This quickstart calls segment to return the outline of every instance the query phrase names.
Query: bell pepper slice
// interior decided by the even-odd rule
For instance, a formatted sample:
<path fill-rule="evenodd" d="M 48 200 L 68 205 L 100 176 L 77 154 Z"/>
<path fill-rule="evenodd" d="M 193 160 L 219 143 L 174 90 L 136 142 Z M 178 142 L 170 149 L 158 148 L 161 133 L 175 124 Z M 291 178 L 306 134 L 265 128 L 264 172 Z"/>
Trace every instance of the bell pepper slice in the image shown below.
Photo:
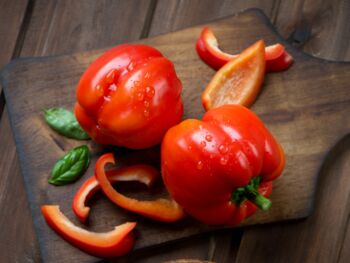
<path fill-rule="evenodd" d="M 95 175 L 100 185 L 102 190 L 106 195 L 109 199 L 117 205 L 127 210 L 144 216 L 158 221 L 169 222 L 174 222 L 179 220 L 183 218 L 185 214 L 183 210 L 174 200 L 170 199 L 159 199 L 152 201 L 141 201 L 131 198 L 129 198 L 117 192 L 112 186 L 106 175 L 105 170 L 105 166 L 108 164 L 115 164 L 114 157 L 112 153 L 108 153 L 101 156 L 98 160 L 95 167 Z"/>
<path fill-rule="evenodd" d="M 197 53 L 204 62 L 215 70 L 219 69 L 231 60 L 237 58 L 238 54 L 233 55 L 222 51 L 219 47 L 218 41 L 213 32 L 210 28 L 204 27 L 197 41 L 196 46 Z M 265 47 L 266 72 L 277 72 L 285 70 L 289 68 L 294 61 L 292 56 L 287 52 L 282 44 L 278 43 L 277 44 Z"/>
<path fill-rule="evenodd" d="M 115 227 L 115 229 L 111 231 L 102 233 L 90 232 L 75 225 L 62 213 L 57 205 L 43 205 L 41 208 L 42 213 L 48 225 L 64 239 L 74 246 L 87 253 L 98 257 L 107 258 L 111 258 L 124 255 L 129 252 L 133 248 L 135 241 L 132 231 L 136 227 L 136 222 L 128 222 Z"/>
<path fill-rule="evenodd" d="M 219 70 L 216 73 L 202 94 L 202 102 L 205 109 L 207 110 L 226 104 L 239 104 L 247 107 L 251 105 L 254 101 L 259 92 L 265 76 L 265 47 L 264 42 L 261 40 L 244 50 L 236 59 L 230 61 Z"/>
<path fill-rule="evenodd" d="M 123 168 L 111 170 L 106 173 L 108 180 L 113 183 L 120 181 L 137 181 L 144 184 L 149 187 L 151 186 L 159 175 L 158 170 L 151 166 L 147 165 L 136 165 L 132 166 L 124 167 Z M 73 210 L 78 219 L 85 224 L 90 211 L 90 207 L 86 206 L 86 204 L 96 191 L 100 190 L 100 186 L 95 176 L 91 176 L 90 178 L 85 181 L 78 191 L 74 197 L 72 207 Z"/>

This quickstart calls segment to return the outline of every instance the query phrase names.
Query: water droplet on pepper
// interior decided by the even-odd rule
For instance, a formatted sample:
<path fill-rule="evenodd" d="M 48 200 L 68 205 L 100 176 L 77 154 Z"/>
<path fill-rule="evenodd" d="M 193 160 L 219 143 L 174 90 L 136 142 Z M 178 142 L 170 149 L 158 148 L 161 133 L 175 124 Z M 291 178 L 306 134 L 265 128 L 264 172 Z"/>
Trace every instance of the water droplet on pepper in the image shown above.
<path fill-rule="evenodd" d="M 226 165 L 228 161 L 228 158 L 226 157 L 221 157 L 220 160 L 220 164 L 222 165 Z"/>
<path fill-rule="evenodd" d="M 224 145 L 220 145 L 219 148 L 219 152 L 222 154 L 224 154 L 228 152 L 228 147 Z"/>
<path fill-rule="evenodd" d="M 150 114 L 148 109 L 145 109 L 143 112 L 145 117 L 149 117 L 149 113 Z"/>
<path fill-rule="evenodd" d="M 138 101 L 143 101 L 144 99 L 144 94 L 142 92 L 138 92 L 136 95 Z"/>
<path fill-rule="evenodd" d="M 146 96 L 150 98 L 151 98 L 155 95 L 155 91 L 153 87 L 148 86 L 145 88 Z"/>
<path fill-rule="evenodd" d="M 208 135 L 205 136 L 205 139 L 209 142 L 213 141 L 212 140 L 212 136 L 208 134 Z"/>
<path fill-rule="evenodd" d="M 198 161 L 197 164 L 197 168 L 198 170 L 202 170 L 204 165 L 202 161 Z"/>

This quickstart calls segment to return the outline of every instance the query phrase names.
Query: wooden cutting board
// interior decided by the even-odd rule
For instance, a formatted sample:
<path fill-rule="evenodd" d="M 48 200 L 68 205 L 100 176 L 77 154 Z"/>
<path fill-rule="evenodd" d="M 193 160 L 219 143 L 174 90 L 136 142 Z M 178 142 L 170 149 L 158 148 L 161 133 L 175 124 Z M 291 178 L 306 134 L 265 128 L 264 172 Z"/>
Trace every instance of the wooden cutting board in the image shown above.
<path fill-rule="evenodd" d="M 320 60 L 295 50 L 280 38 L 266 17 L 258 10 L 251 10 L 208 24 L 215 32 L 223 49 L 233 53 L 237 53 L 257 40 L 263 38 L 267 44 L 282 42 L 295 59 L 294 65 L 286 72 L 270 74 L 266 76 L 264 87 L 252 109 L 259 115 L 284 147 L 287 157 L 287 165 L 282 177 L 275 184 L 274 192 L 271 197 L 274 206 L 267 212 L 259 212 L 242 225 L 248 225 L 288 220 L 306 217 L 311 213 L 318 174 L 328 153 L 338 154 L 330 150 L 332 146 L 347 134 L 350 129 L 350 63 L 339 63 Z M 96 158 L 106 151 L 114 151 L 121 164 L 144 163 L 159 165 L 159 151 L 157 147 L 142 151 L 130 151 L 123 149 L 110 148 L 106 149 L 91 142 L 88 143 L 93 152 L 93 160 L 87 173 L 76 183 L 61 187 L 55 187 L 46 183 L 53 165 L 63 154 L 72 148 L 84 143 L 64 138 L 51 130 L 44 122 L 42 110 L 52 107 L 64 107 L 71 110 L 75 100 L 75 88 L 81 75 L 91 62 L 104 52 L 104 49 L 76 54 L 56 57 L 32 58 L 15 60 L 4 69 L 1 75 L 22 170 L 43 259 L 48 262 L 93 262 L 98 260 L 74 248 L 60 238 L 46 225 L 40 211 L 40 206 L 44 204 L 59 204 L 62 210 L 71 220 L 79 225 L 71 209 L 72 197 L 86 178 L 92 175 Z M 194 46 L 203 25 L 140 41 L 157 48 L 174 62 L 179 77 L 183 84 L 183 96 L 185 107 L 185 118 L 201 118 L 204 111 L 201 105 L 200 95 L 214 72 L 198 58 Z M 92 210 L 89 220 L 89 229 L 97 231 L 106 231 L 123 222 L 136 220 L 138 224 L 136 250 L 187 237 L 215 229 L 200 224 L 189 218 L 174 224 L 157 223 L 126 212 L 113 205 L 100 194 L 91 203 Z M 164 195 L 164 188 L 160 184 L 150 192 L 136 185 L 122 185 L 120 190 L 129 195 L 143 198 Z"/>

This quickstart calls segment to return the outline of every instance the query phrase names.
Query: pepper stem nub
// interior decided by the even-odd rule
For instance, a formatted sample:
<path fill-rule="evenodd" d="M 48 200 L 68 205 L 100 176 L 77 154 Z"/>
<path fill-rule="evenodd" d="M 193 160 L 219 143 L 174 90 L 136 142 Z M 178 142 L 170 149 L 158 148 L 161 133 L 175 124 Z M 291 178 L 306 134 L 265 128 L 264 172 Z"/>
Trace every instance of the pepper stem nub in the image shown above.
<path fill-rule="evenodd" d="M 264 211 L 266 211 L 270 208 L 272 204 L 270 200 L 259 193 L 258 190 L 261 181 L 261 177 L 254 177 L 249 183 L 249 184 L 244 187 L 237 188 L 232 195 L 232 199 L 236 204 L 240 205 L 243 201 L 247 199 L 252 202 L 258 207 Z"/>
<path fill-rule="evenodd" d="M 271 206 L 271 201 L 267 198 L 262 195 L 251 185 L 247 185 L 245 188 L 245 194 L 246 198 L 252 202 L 257 206 L 264 211 L 267 211 Z"/>

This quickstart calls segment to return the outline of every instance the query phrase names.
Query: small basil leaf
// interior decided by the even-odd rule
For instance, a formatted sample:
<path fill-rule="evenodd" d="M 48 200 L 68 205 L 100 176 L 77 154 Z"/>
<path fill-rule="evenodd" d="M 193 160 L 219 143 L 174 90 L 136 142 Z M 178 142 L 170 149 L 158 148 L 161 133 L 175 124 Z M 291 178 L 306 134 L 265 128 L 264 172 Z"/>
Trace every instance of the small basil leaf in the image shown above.
<path fill-rule="evenodd" d="M 51 177 L 48 183 L 53 184 L 58 186 L 67 184 L 72 182 L 76 180 L 85 172 L 89 165 L 90 161 L 90 153 L 88 148 L 85 144 L 81 146 L 77 147 L 70 151 L 59 160 L 57 162 L 53 168 L 51 173 Z"/>
<path fill-rule="evenodd" d="M 44 111 L 44 116 L 47 123 L 50 127 L 62 135 L 71 138 L 81 140 L 86 140 L 90 138 L 88 134 L 82 129 L 72 112 L 62 108 L 52 108 Z"/>

